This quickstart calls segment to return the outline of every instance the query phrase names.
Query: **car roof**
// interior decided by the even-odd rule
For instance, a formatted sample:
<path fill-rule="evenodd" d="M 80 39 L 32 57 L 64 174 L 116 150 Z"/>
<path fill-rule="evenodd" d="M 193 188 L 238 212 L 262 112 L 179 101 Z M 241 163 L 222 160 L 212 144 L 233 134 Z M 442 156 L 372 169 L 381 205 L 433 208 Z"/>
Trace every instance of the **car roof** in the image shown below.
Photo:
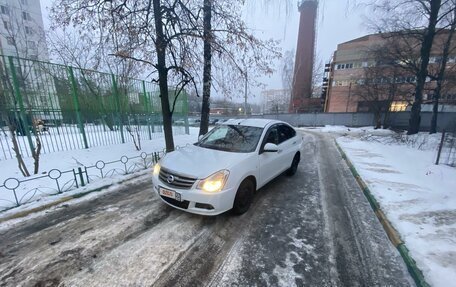
<path fill-rule="evenodd" d="M 239 119 L 230 119 L 220 124 L 225 125 L 241 125 L 246 126 L 259 127 L 263 128 L 270 124 L 280 123 L 284 123 L 281 121 L 269 119 L 248 118 L 247 118 L 243 118 Z"/>

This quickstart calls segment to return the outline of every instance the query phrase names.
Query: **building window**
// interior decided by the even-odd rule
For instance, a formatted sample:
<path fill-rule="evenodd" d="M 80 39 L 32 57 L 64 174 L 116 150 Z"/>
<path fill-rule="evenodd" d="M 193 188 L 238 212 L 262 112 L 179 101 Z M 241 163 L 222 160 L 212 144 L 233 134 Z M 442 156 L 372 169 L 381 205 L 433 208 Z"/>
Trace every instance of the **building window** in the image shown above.
<path fill-rule="evenodd" d="M 33 29 L 30 27 L 29 26 L 25 26 L 25 31 L 27 35 L 33 35 Z"/>
<path fill-rule="evenodd" d="M 400 84 L 405 82 L 405 78 L 401 76 L 397 77 L 396 76 L 395 82 Z"/>
<path fill-rule="evenodd" d="M 403 101 L 394 101 L 391 103 L 390 110 L 390 111 L 395 112 L 405 111 L 407 107 L 407 102 Z"/>
<path fill-rule="evenodd" d="M 7 21 L 3 21 L 4 28 L 7 30 L 9 29 L 9 25 Z"/>
<path fill-rule="evenodd" d="M 1 13 L 5 15 L 9 15 L 9 7 L 2 5 L 0 7 Z"/>
<path fill-rule="evenodd" d="M 27 45 L 29 49 L 36 49 L 36 43 L 33 41 L 27 41 Z"/>
<path fill-rule="evenodd" d="M 10 45 L 15 45 L 15 42 L 13 37 L 6 37 L 7 41 L 7 44 Z"/>
<path fill-rule="evenodd" d="M 29 13 L 24 11 L 22 13 L 22 19 L 27 21 L 31 21 L 32 19 Z"/>
<path fill-rule="evenodd" d="M 349 69 L 353 69 L 354 66 L 356 69 L 356 65 L 353 63 L 345 63 L 343 64 L 338 64 L 336 67 L 337 70 Z"/>

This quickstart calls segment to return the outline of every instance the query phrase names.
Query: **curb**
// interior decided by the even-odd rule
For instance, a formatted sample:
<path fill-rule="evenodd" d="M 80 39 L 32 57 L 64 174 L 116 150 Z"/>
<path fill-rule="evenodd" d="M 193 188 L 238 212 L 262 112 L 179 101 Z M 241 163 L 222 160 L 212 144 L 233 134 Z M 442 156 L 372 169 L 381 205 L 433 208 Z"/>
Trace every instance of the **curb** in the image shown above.
<path fill-rule="evenodd" d="M 356 169 L 340 146 L 335 139 L 334 141 L 338 150 L 343 158 L 347 164 L 351 172 L 355 178 L 358 184 L 362 190 L 370 205 L 375 214 L 382 225 L 386 233 L 391 242 L 394 246 L 398 250 L 406 265 L 409 272 L 415 283 L 419 287 L 431 287 L 425 280 L 424 276 L 422 272 L 417 266 L 415 261 L 410 254 L 408 249 L 405 244 L 401 239 L 399 234 L 394 228 L 389 221 L 384 213 L 381 209 L 380 205 L 372 194 L 367 185 L 360 176 Z"/>
<path fill-rule="evenodd" d="M 35 208 L 27 209 L 29 210 L 20 211 L 11 215 L 0 218 L 0 224 L 9 220 L 21 218 L 29 215 L 33 213 L 39 212 L 45 210 L 49 208 L 71 200 L 80 198 L 92 193 L 101 191 L 102 190 L 108 188 L 113 185 L 112 182 L 111 184 L 107 184 L 93 189 L 73 194 L 72 195 L 60 198 L 54 201 L 40 206 Z M 116 184 L 120 184 L 124 182 L 135 178 L 141 176 L 141 173 L 136 176 L 127 178 L 115 183 Z"/>

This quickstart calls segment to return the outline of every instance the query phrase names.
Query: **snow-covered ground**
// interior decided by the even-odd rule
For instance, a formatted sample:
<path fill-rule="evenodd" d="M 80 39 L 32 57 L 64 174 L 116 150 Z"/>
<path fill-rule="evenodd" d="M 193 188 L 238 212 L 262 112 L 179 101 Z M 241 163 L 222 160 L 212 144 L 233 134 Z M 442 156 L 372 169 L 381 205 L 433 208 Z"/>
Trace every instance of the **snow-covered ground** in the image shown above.
<path fill-rule="evenodd" d="M 374 130 L 370 128 L 358 128 L 336 127 L 327 126 L 316 130 L 342 135 L 336 139 L 364 180 L 409 249 L 418 266 L 423 272 L 427 281 L 433 286 L 449 286 L 449 282 L 456 282 L 456 168 L 434 164 L 441 134 L 430 135 L 423 133 L 412 136 L 399 135 L 389 130 Z"/>
<path fill-rule="evenodd" d="M 83 137 L 77 125 L 67 125 L 56 127 L 48 127 L 48 131 L 41 133 L 40 137 L 42 146 L 41 153 L 46 154 L 62 151 L 66 151 L 84 149 L 84 144 Z M 88 146 L 92 148 L 113 145 L 122 143 L 121 132 L 118 130 L 111 131 L 102 125 L 85 124 L 84 127 Z M 15 153 L 13 149 L 10 134 L 5 127 L 0 132 L 0 161 L 15 158 Z M 141 139 L 157 139 L 163 137 L 163 131 L 161 126 L 152 126 L 136 126 L 132 127 L 134 133 L 138 132 Z M 32 157 L 26 136 L 17 136 L 17 143 L 23 157 Z M 177 135 L 185 134 L 185 126 L 173 126 L 173 133 Z M 124 126 L 124 138 L 125 142 L 132 142 L 131 136 Z M 35 137 L 32 133 L 32 142 L 35 142 Z"/>
<path fill-rule="evenodd" d="M 40 161 L 40 174 L 29 178 L 24 178 L 18 169 L 16 159 L 2 160 L 0 170 L 0 210 L 15 206 L 16 199 L 14 194 L 11 190 L 1 186 L 4 185 L 13 187 L 18 183 L 14 180 L 7 180 L 10 178 L 15 178 L 21 181 L 19 186 L 15 189 L 17 198 L 21 203 L 34 201 L 57 192 L 56 181 L 48 176 L 55 172 L 48 173 L 53 169 L 57 169 L 61 171 L 70 171 L 72 172 L 62 173 L 59 179 L 59 187 L 64 191 L 76 189 L 74 175 L 71 170 L 81 167 L 92 167 L 89 180 L 98 182 L 97 185 L 105 185 L 115 181 L 124 174 L 125 168 L 133 170 L 137 170 L 136 166 L 143 164 L 144 160 L 141 156 L 141 153 L 163 152 L 165 144 L 163 137 L 151 140 L 141 140 L 142 151 L 137 151 L 132 143 L 118 144 L 68 151 L 56 152 L 42 155 Z M 174 136 L 174 141 L 176 146 L 183 146 L 197 141 L 199 128 L 190 128 L 190 135 L 178 135 Z M 105 162 L 104 175 L 98 175 L 98 170 L 94 167 L 99 160 Z M 29 170 L 33 170 L 33 159 L 26 157 L 25 162 Z M 124 156 L 130 158 L 137 157 L 132 159 L 125 165 L 121 162 L 113 162 L 120 160 Z M 43 177 L 39 179 L 28 181 L 31 178 Z M 43 200 L 40 204 L 44 204 L 47 200 Z M 110 177 L 102 179 L 100 177 Z M 151 157 L 146 160 L 150 161 Z"/>

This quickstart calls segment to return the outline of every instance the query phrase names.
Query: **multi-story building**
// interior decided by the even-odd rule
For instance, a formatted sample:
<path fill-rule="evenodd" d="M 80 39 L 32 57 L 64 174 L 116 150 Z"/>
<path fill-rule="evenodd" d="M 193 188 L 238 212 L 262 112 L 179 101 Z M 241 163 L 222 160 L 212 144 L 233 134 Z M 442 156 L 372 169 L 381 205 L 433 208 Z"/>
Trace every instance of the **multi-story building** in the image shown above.
<path fill-rule="evenodd" d="M 33 122 L 40 120 L 58 122 L 62 119 L 61 109 L 54 82 L 54 78 L 45 63 L 35 61 L 35 60 L 48 61 L 49 57 L 44 34 L 44 28 L 40 0 L 0 0 L 0 72 L 1 76 L 0 89 L 1 104 L 3 104 L 2 119 L 18 124 L 24 120 L 19 121 L 18 116 L 20 109 L 19 100 L 23 104 L 25 115 L 29 125 Z M 21 93 L 21 99 L 17 97 L 17 92 Z M 15 79 L 12 75 L 17 74 Z"/>
<path fill-rule="evenodd" d="M 343 43 L 339 44 L 334 54 L 332 62 L 329 68 L 329 83 L 325 106 L 325 112 L 372 112 L 374 101 L 382 110 L 401 111 L 409 109 L 414 98 L 416 79 L 411 69 L 407 68 L 405 62 L 419 57 L 419 45 L 413 50 L 409 50 L 408 57 L 405 47 L 402 59 L 394 58 L 395 53 L 386 51 L 391 48 L 391 43 L 397 43 L 401 41 L 391 34 L 372 34 Z M 448 33 L 444 31 L 435 37 L 429 65 L 430 72 L 437 70 L 439 64 L 442 58 L 443 45 Z M 441 105 L 456 105 L 456 84 L 451 85 L 453 81 L 446 81 L 446 85 L 442 91 L 440 101 Z M 432 78 L 428 77 L 425 86 L 423 98 L 423 110 L 429 109 L 424 105 L 431 105 L 435 84 Z M 456 68 L 456 52 L 449 55 L 447 66 L 447 77 L 452 78 Z M 395 49 L 402 49 L 399 43 Z"/>
<path fill-rule="evenodd" d="M 272 89 L 270 90 L 266 90 L 261 92 L 262 98 L 262 109 L 263 113 L 268 114 L 287 113 L 289 109 L 289 105 L 290 101 L 291 91 L 287 89 Z"/>
<path fill-rule="evenodd" d="M 40 4 L 40 0 L 0 0 L 0 46 L 1 54 L 7 56 L 13 56 L 33 59 L 48 60 L 48 54 L 44 34 L 44 28 Z"/>

